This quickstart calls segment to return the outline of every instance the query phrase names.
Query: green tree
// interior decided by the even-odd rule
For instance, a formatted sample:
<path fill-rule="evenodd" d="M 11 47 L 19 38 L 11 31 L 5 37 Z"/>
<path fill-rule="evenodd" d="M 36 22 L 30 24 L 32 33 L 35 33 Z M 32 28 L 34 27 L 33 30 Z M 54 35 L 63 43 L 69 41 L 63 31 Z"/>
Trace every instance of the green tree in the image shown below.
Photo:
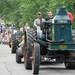
<path fill-rule="evenodd" d="M 26 23 L 27 21 L 29 24 L 29 25 L 33 24 L 33 22 L 36 17 L 36 12 L 40 11 L 44 14 L 44 18 L 46 15 L 48 10 L 49 11 L 50 9 L 54 14 L 56 9 L 56 8 L 61 6 L 64 5 L 66 6 L 68 10 L 72 12 L 74 15 L 75 17 L 75 9 L 73 7 L 74 2 L 75 4 L 75 0 L 61 0 L 63 1 L 59 0 L 40 0 L 42 1 L 38 0 L 0 0 L 0 16 L 6 23 L 10 22 L 15 24 L 19 26 L 21 26 L 21 25 Z"/>

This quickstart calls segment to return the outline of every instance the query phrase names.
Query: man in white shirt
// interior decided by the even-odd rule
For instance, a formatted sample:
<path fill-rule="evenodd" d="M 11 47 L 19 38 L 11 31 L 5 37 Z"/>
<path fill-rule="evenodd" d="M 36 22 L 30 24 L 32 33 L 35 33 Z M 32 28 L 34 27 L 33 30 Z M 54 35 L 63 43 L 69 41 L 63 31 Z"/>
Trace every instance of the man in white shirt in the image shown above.
<path fill-rule="evenodd" d="M 43 22 L 45 22 L 45 20 L 42 16 L 42 14 L 43 13 L 39 12 L 37 13 L 37 17 L 34 21 L 34 26 L 36 27 L 42 25 Z"/>

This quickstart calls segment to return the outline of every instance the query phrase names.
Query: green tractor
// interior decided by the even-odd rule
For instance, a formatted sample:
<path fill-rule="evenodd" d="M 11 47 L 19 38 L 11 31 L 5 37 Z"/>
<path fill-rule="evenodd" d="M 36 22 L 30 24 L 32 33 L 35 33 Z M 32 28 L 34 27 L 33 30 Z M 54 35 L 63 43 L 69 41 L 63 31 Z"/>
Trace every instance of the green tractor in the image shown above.
<path fill-rule="evenodd" d="M 68 16 L 67 17 L 67 13 L 65 9 L 66 8 L 62 8 L 58 9 L 56 14 L 53 19 L 52 22 L 48 21 L 46 21 L 43 25 L 42 24 L 39 28 L 38 25 L 36 29 L 32 28 L 30 30 L 26 30 L 25 33 L 25 39 L 24 46 L 25 44 L 24 54 L 25 52 L 24 56 L 24 60 L 25 68 L 28 69 L 32 69 L 33 74 L 38 74 L 39 72 L 40 65 L 44 63 L 50 65 L 48 64 L 55 63 L 63 63 L 65 64 L 65 68 L 68 69 L 74 69 L 75 67 L 75 44 L 73 40 L 72 33 L 71 21 L 70 20 Z"/>

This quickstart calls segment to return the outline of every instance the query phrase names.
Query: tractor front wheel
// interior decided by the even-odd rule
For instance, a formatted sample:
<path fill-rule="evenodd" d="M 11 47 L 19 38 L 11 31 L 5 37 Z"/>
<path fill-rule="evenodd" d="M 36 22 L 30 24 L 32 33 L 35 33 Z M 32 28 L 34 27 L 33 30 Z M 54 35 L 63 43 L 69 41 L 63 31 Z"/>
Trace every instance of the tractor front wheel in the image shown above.
<path fill-rule="evenodd" d="M 33 60 L 32 61 L 32 73 L 34 74 L 38 74 L 39 72 L 40 60 L 40 45 L 38 43 L 34 43 L 33 47 L 32 56 Z"/>

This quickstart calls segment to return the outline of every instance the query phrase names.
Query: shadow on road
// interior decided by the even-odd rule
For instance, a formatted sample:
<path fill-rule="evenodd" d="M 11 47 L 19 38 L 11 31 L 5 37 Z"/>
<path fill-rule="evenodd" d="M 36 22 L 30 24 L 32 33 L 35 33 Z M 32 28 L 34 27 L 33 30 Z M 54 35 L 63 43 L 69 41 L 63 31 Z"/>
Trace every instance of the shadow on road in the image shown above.
<path fill-rule="evenodd" d="M 40 68 L 40 70 L 65 70 L 67 69 L 60 67 L 62 68 L 56 67 L 42 67 L 44 68 Z"/>
<path fill-rule="evenodd" d="M 75 69 L 67 69 L 64 67 L 56 67 L 52 66 L 54 67 L 50 66 L 52 67 L 48 66 L 46 67 L 40 67 L 40 70 L 53 70 L 57 71 L 55 70 L 60 71 L 75 71 Z"/>

